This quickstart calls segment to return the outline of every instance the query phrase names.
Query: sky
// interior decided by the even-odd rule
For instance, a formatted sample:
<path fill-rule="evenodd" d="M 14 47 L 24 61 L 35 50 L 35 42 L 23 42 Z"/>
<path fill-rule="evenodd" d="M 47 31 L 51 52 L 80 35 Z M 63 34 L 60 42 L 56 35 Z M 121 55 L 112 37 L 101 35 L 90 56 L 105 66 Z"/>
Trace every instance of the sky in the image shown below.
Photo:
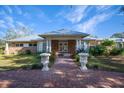
<path fill-rule="evenodd" d="M 53 31 L 61 29 L 66 29 L 83 32 L 96 36 L 104 38 L 106 37 L 110 37 L 113 34 L 119 32 L 124 32 L 124 18 L 123 14 L 120 13 L 119 10 L 121 6 L 110 6 L 104 5 L 98 6 L 88 5 L 77 6 L 65 5 L 61 6 L 53 5 L 52 6 L 48 5 L 44 5 L 38 6 L 39 5 L 25 6 L 11 6 L 1 5 L 0 8 L 0 37 L 2 37 L 4 36 L 6 31 L 11 28 L 16 30 L 18 26 L 21 26 L 30 28 L 33 32 L 35 34 L 41 34 L 46 32 Z"/>

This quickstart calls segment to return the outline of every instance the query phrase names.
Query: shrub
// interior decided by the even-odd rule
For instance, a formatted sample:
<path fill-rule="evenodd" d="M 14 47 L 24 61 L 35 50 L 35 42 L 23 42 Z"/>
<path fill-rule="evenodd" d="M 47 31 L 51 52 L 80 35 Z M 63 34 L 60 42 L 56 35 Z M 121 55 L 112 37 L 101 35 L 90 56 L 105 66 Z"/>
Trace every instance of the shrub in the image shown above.
<path fill-rule="evenodd" d="M 79 57 L 78 53 L 74 53 L 72 56 L 73 60 L 74 58 L 76 62 L 79 62 Z"/>
<path fill-rule="evenodd" d="M 121 49 L 117 48 L 113 48 L 110 53 L 112 55 L 117 55 L 121 54 Z"/>
<path fill-rule="evenodd" d="M 101 44 L 103 46 L 114 46 L 115 44 L 115 42 L 111 40 L 106 40 L 108 39 L 104 40 Z"/>
<path fill-rule="evenodd" d="M 56 57 L 56 53 L 54 52 L 52 52 L 50 57 L 49 60 L 51 62 L 55 61 Z"/>
<path fill-rule="evenodd" d="M 43 65 L 41 64 L 32 64 L 31 69 L 42 69 Z"/>
<path fill-rule="evenodd" d="M 4 47 L 0 47 L 0 54 L 4 54 L 4 52 L 5 48 Z"/>
<path fill-rule="evenodd" d="M 26 54 L 31 54 L 31 51 L 30 50 L 26 50 L 25 53 Z"/>
<path fill-rule="evenodd" d="M 52 52 L 50 57 L 49 58 L 50 64 L 49 62 L 49 67 L 51 67 L 54 63 L 56 59 L 56 52 Z"/>
<path fill-rule="evenodd" d="M 99 68 L 99 67 L 96 63 L 94 66 L 93 64 L 93 69 L 96 70 L 100 69 Z"/>
<path fill-rule="evenodd" d="M 19 68 L 26 70 L 29 69 L 31 69 L 31 65 L 24 65 Z"/>
<path fill-rule="evenodd" d="M 77 55 L 75 56 L 76 62 L 79 62 L 80 58 L 79 55 Z"/>
<path fill-rule="evenodd" d="M 26 70 L 29 69 L 29 70 L 34 69 L 42 69 L 43 65 L 41 64 L 33 64 L 31 65 L 24 65 L 19 68 L 21 68 Z"/>
<path fill-rule="evenodd" d="M 124 55 L 124 47 L 121 51 L 121 55 Z"/>
<path fill-rule="evenodd" d="M 101 44 L 101 46 L 104 46 L 106 48 L 104 52 L 104 55 L 108 56 L 109 54 L 110 56 L 110 53 L 115 46 L 115 42 L 111 40 L 106 40 L 108 39 L 104 40 Z"/>
<path fill-rule="evenodd" d="M 98 45 L 97 46 L 91 47 L 90 46 L 89 53 L 94 56 L 103 55 L 106 49 L 104 46 Z"/>

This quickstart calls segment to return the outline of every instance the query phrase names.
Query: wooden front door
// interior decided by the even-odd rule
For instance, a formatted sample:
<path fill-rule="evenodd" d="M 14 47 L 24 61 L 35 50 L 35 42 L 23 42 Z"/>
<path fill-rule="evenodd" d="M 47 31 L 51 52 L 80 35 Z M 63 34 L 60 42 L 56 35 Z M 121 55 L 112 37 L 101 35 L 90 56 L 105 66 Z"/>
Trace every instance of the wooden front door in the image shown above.
<path fill-rule="evenodd" d="M 59 43 L 58 47 L 59 45 L 59 52 L 66 53 L 68 52 L 68 41 L 59 41 L 58 45 Z"/>

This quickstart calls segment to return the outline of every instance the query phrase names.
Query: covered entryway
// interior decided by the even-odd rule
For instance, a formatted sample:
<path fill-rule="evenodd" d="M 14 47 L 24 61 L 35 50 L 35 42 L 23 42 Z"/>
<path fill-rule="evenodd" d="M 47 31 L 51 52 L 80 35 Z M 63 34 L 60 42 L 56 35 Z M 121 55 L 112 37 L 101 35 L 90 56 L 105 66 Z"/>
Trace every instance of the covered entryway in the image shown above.
<path fill-rule="evenodd" d="M 76 40 L 51 40 L 51 45 L 52 51 L 59 53 L 68 53 L 72 54 L 75 53 L 76 49 Z"/>
<path fill-rule="evenodd" d="M 44 38 L 44 40 L 46 44 L 46 52 L 50 52 L 63 53 L 68 53 L 72 54 L 76 52 L 76 50 L 81 49 L 82 47 L 82 38 L 86 37 L 87 35 L 88 37 L 88 34 L 76 31 L 66 30 L 68 29 L 60 29 L 62 30 L 48 32 L 48 33 L 43 34 L 39 35 L 43 38 Z"/>
<path fill-rule="evenodd" d="M 66 40 L 61 40 L 60 42 L 59 40 L 58 47 L 60 49 L 58 49 L 60 53 L 68 53 L 68 41 Z"/>

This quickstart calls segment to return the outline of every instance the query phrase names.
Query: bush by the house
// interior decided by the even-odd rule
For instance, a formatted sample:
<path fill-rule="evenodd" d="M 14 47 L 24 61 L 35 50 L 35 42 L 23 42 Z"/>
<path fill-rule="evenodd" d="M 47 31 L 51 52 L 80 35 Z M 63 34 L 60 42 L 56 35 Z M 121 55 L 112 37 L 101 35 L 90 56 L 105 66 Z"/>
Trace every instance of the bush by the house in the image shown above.
<path fill-rule="evenodd" d="M 4 47 L 0 47 L 0 54 L 4 54 L 4 52 L 5 48 Z"/>
<path fill-rule="evenodd" d="M 114 50 L 115 46 L 115 42 L 110 40 L 107 40 L 103 41 L 100 45 L 96 45 L 96 46 L 90 48 L 89 53 L 94 56 L 105 55 L 107 56 L 111 54 L 111 53 L 114 54 L 116 54 L 114 52 L 115 48 Z M 118 52 L 118 50 L 115 51 Z M 113 51 L 113 52 L 112 53 L 112 51 Z"/>
<path fill-rule="evenodd" d="M 51 56 L 49 58 L 50 64 L 49 62 L 49 67 L 51 67 L 54 63 L 56 59 L 56 52 L 53 51 L 51 54 Z"/>
<path fill-rule="evenodd" d="M 79 62 L 80 58 L 79 55 L 77 55 L 75 56 L 76 62 Z"/>
<path fill-rule="evenodd" d="M 26 50 L 25 53 L 26 54 L 31 54 L 31 51 L 30 50 Z"/>
<path fill-rule="evenodd" d="M 110 53 L 112 55 L 120 55 L 122 50 L 122 49 L 117 48 L 113 48 Z"/>
<path fill-rule="evenodd" d="M 106 47 L 100 45 L 96 45 L 98 46 L 90 47 L 89 51 L 90 55 L 96 56 L 101 55 L 103 55 L 106 49 Z"/>
<path fill-rule="evenodd" d="M 101 45 L 106 46 L 114 46 L 115 44 L 115 42 L 111 40 L 105 39 L 107 40 L 104 40 L 101 44 Z"/>
<path fill-rule="evenodd" d="M 123 55 L 124 57 L 124 47 L 121 51 L 121 55 Z"/>
<path fill-rule="evenodd" d="M 31 69 L 42 69 L 43 65 L 41 64 L 32 64 Z"/>
<path fill-rule="evenodd" d="M 115 49 L 115 42 L 111 40 L 106 40 L 108 39 L 104 40 L 101 44 L 101 46 L 104 46 L 105 48 L 104 55 L 108 56 L 109 54 L 110 56 L 110 52 L 111 52 L 114 47 Z"/>
<path fill-rule="evenodd" d="M 43 65 L 41 64 L 35 63 L 37 64 L 25 65 L 24 65 L 19 68 L 27 70 L 36 69 L 42 69 Z"/>

